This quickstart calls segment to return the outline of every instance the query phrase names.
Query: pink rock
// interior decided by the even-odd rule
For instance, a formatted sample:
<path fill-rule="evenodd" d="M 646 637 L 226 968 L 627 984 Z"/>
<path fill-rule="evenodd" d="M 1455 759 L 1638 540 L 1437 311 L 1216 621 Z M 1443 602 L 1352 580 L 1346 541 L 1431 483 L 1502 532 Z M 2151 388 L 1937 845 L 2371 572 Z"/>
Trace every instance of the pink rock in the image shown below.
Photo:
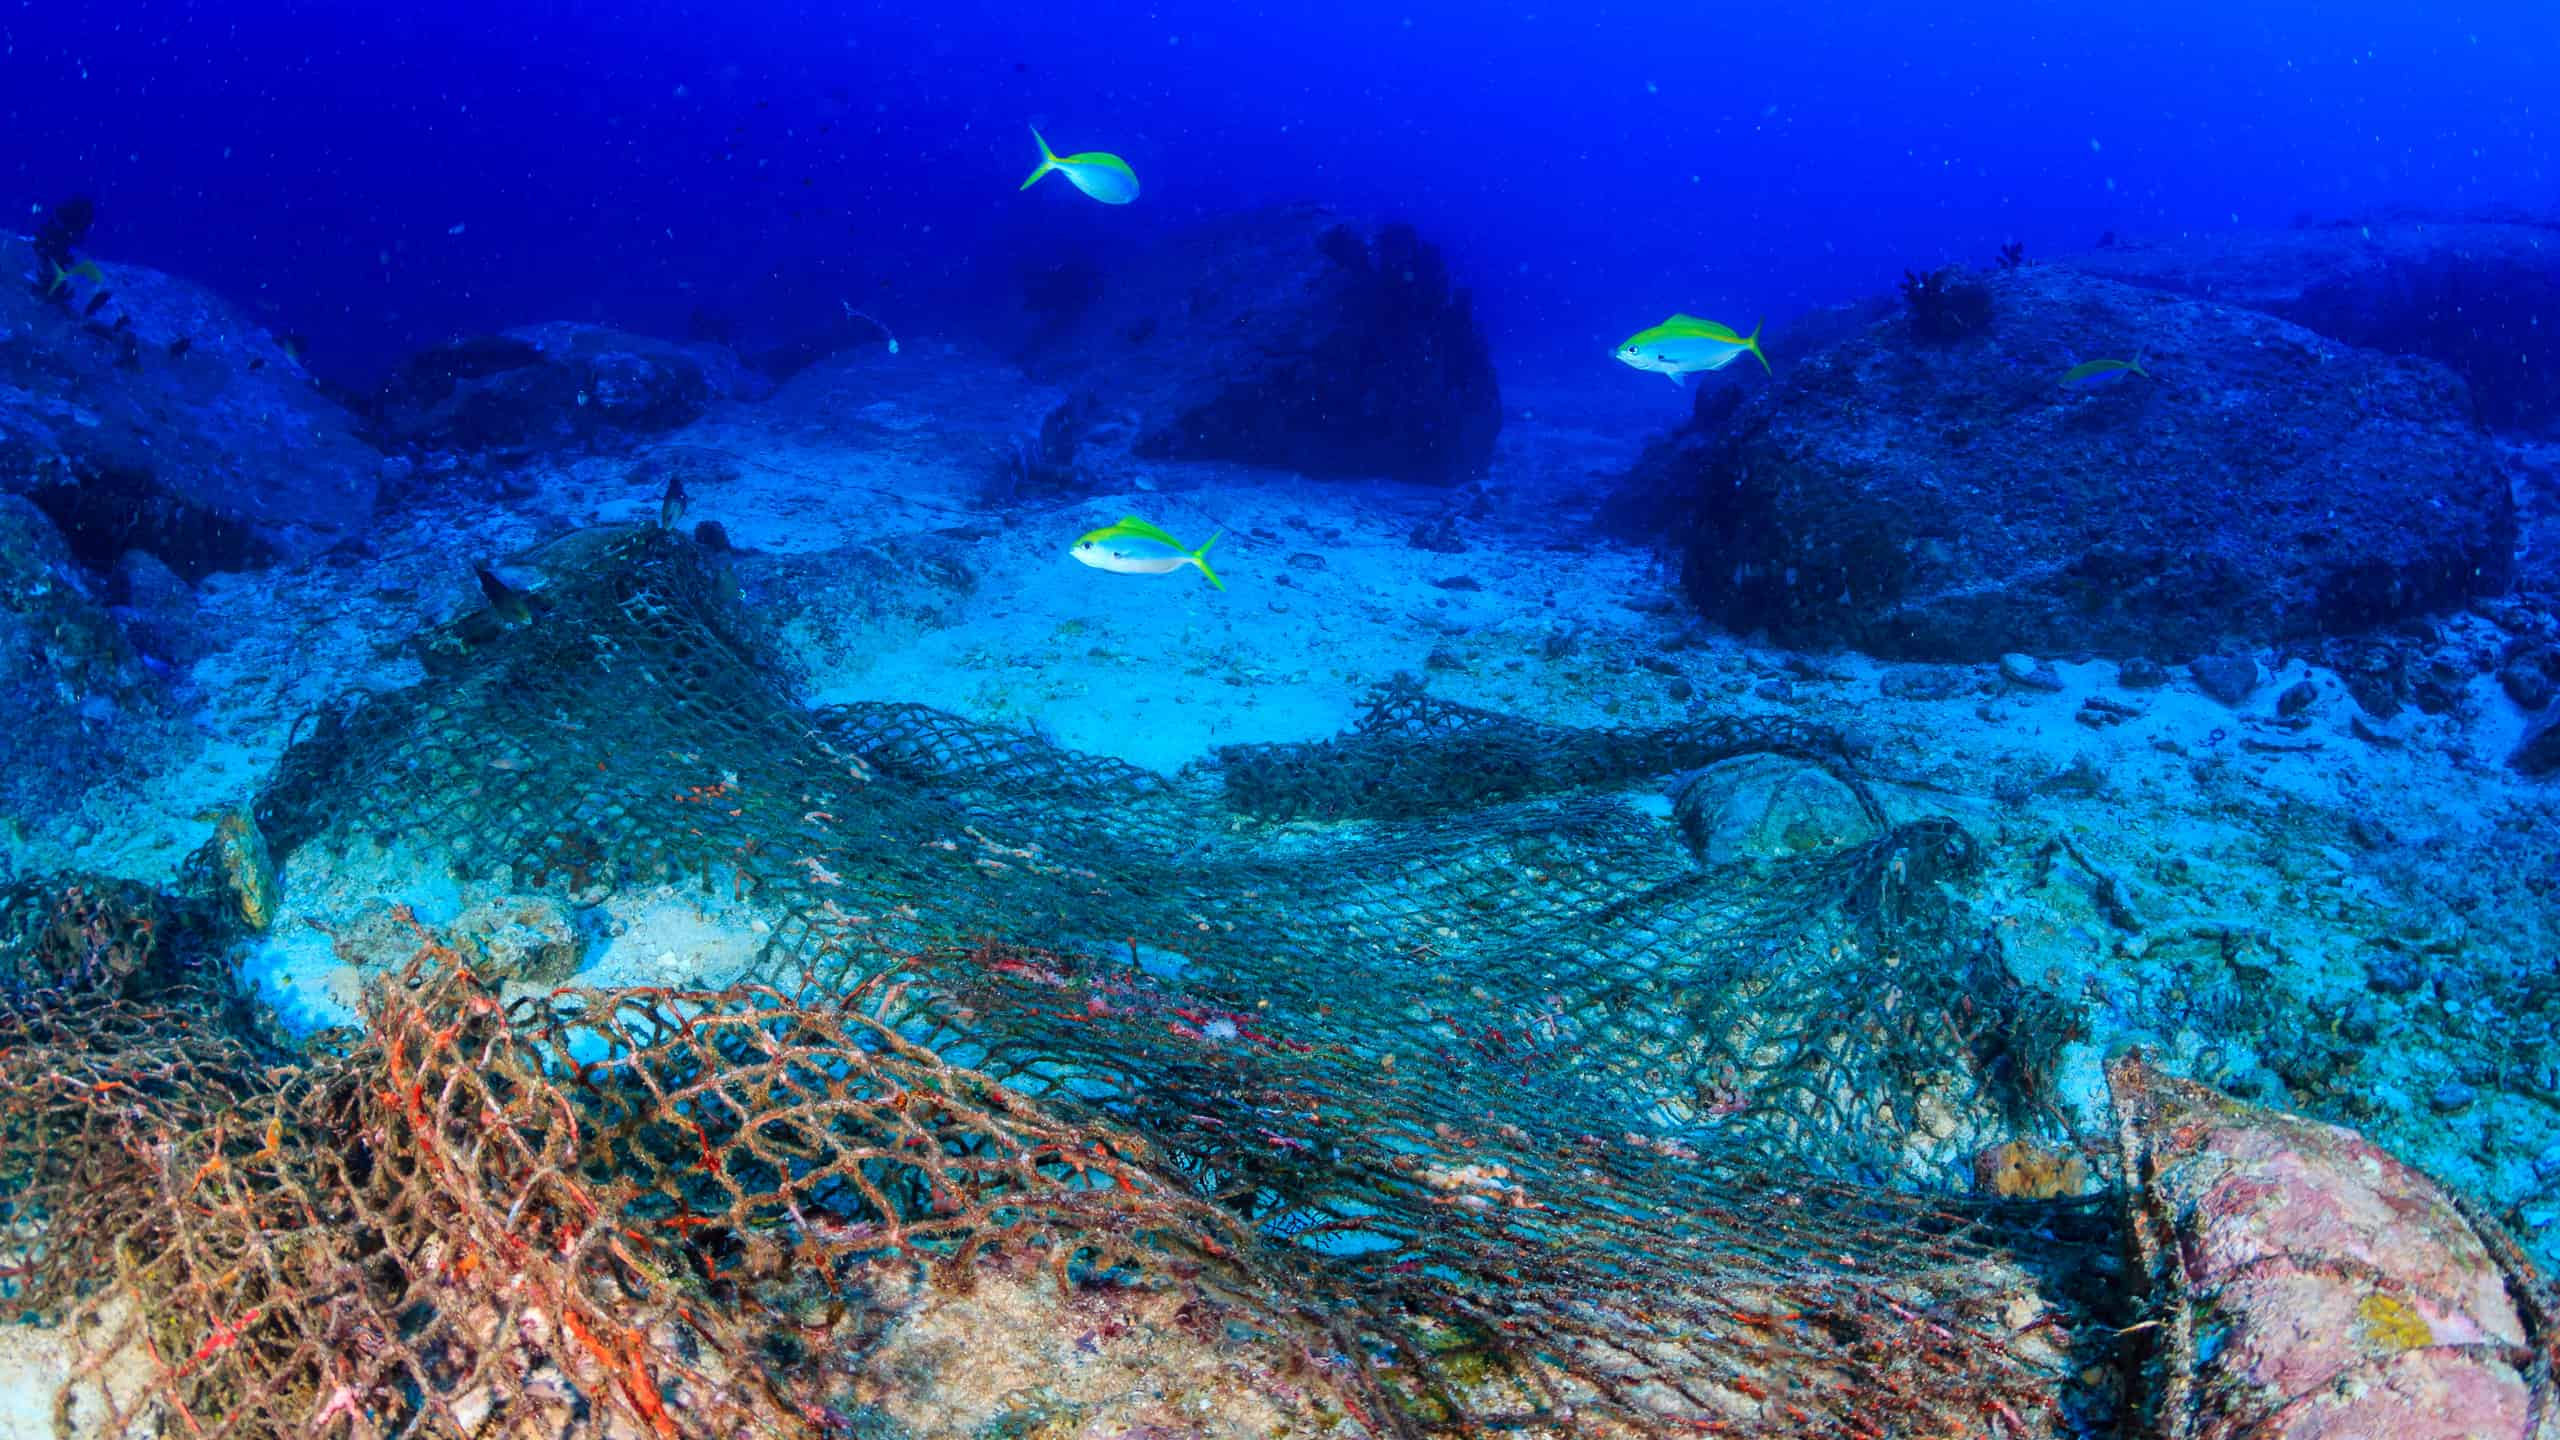
<path fill-rule="evenodd" d="M 2489 1437 L 2532 1436 L 2533 1399 L 2523 1379 L 2513 1370 L 2483 1364 L 2461 1350 L 2410 1350 L 2332 1389 L 2303 1397 L 2270 1425 L 2243 1433 L 2293 1440 L 2485 1440 Z"/>
<path fill-rule="evenodd" d="M 2162 1434 L 2193 1440 L 2545 1440 L 2560 1436 L 2553 1299 L 2504 1232 L 2468 1216 L 2445 1190 L 2350 1130 L 2235 1102 L 2203 1086 L 2160 1075 L 2134 1057 L 2109 1068 L 2130 1184 L 2131 1223 L 2163 1325 Z"/>

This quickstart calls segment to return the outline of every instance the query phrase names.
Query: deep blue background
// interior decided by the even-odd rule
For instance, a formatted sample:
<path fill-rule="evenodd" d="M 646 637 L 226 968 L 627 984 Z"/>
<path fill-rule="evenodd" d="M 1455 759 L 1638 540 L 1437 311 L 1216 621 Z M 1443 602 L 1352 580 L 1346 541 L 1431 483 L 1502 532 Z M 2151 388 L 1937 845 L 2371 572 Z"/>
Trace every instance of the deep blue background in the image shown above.
<path fill-rule="evenodd" d="M 223 289 L 276 330 L 306 333 L 321 371 L 358 381 L 429 339 L 545 318 L 594 318 L 672 334 L 704 303 L 757 330 L 848 299 L 916 338 L 998 332 L 1026 263 L 1110 249 L 1205 211 L 1303 197 L 1396 213 L 1441 241 L 1477 294 L 1506 370 L 1605 364 L 1605 347 L 1676 308 L 1737 322 L 1887 288 L 1907 263 L 1988 259 L 2007 238 L 2045 255 L 2125 235 L 2327 218 L 2389 204 L 2560 206 L 2560 4 L 2175 0 L 2107 5 L 1958 0 L 1890 4 L 1409 0 L 1351 5 L 943 0 L 819 5 L 764 0 L 389 4 L 247 0 L 0 0 L 0 198 L 19 214 L 79 190 L 101 201 L 93 251 L 183 273 Z M 1147 186 L 1137 206 L 1107 210 L 1054 179 L 1021 196 L 1034 120 L 1061 149 L 1116 149 Z"/>

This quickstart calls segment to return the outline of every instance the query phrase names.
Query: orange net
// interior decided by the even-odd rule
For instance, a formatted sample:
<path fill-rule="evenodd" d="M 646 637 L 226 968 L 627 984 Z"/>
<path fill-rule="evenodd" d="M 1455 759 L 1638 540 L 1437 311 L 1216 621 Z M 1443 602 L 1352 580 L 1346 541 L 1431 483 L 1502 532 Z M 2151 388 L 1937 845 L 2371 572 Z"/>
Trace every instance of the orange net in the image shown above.
<path fill-rule="evenodd" d="M 289 757 L 256 813 L 293 886 L 383 855 L 573 902 L 682 876 L 749 907 L 768 938 L 745 979 L 723 988 L 502 989 L 474 950 L 425 930 L 381 954 L 360 1030 L 287 1045 L 250 1021 L 192 920 L 178 958 L 130 983 L 94 966 L 0 1006 L 0 1190 L 24 1304 L 62 1321 L 78 1352 L 62 1421 L 123 1435 L 1192 1433 L 1224 1414 L 1241 1434 L 2031 1436 L 2071 1432 L 2066 1385 L 2094 1342 L 2053 1296 L 2085 1244 L 2070 1208 L 1994 1209 L 1932 1198 L 1956 1158 L 2035 1114 L 2059 1027 L 1950 898 L 1980 859 L 1963 831 L 1926 821 L 1796 861 L 1705 864 L 1607 790 L 1740 753 L 1779 753 L 1855 776 L 1818 732 L 1733 725 L 1590 732 L 1530 727 L 1394 689 L 1340 742 L 1240 752 L 1168 780 L 914 707 L 795 708 L 678 537 L 651 532 L 596 541 L 548 590 L 533 624 L 427 636 L 428 684 L 332 712 Z M 990 1290 L 1044 1299 L 932 1366 L 917 1359 L 938 1314 Z M 1144 1401 L 1076 1390 L 1076 1375 L 1132 1332 L 1146 1337 Z M 969 1370 L 1031 1376 L 995 1406 L 963 1403 Z M 219 907 L 143 894 L 173 918 Z"/>

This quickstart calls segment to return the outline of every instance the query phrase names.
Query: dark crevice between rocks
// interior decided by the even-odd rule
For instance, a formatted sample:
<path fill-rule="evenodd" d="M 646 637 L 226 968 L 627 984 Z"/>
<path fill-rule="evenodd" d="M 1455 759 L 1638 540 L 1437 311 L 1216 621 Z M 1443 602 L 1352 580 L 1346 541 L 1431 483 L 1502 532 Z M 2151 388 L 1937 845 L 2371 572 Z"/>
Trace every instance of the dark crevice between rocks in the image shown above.
<path fill-rule="evenodd" d="M 272 563 L 277 557 L 271 545 L 248 526 L 158 488 L 146 473 L 111 469 L 88 473 L 75 481 L 51 483 L 28 491 L 28 499 L 52 521 L 80 566 L 102 577 L 114 576 L 126 551 L 149 553 L 191 584 L 214 572 L 252 569 Z"/>

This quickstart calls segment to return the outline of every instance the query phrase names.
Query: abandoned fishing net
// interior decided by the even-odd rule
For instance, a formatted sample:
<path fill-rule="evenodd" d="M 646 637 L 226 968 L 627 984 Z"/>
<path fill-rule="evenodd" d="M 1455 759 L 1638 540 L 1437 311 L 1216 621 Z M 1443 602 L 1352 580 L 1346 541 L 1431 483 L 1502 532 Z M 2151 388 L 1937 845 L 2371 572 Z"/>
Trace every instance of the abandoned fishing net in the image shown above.
<path fill-rule="evenodd" d="M 1946 1193 L 1963 1157 L 2038 1125 L 2064 1017 L 2011 980 L 1995 939 L 1954 898 L 1983 857 L 1951 823 L 1887 825 L 1835 738 L 1805 725 L 1710 720 L 1643 732 L 1537 726 L 1390 685 L 1337 741 L 1232 749 L 1171 779 L 914 705 L 806 708 L 685 539 L 599 532 L 560 552 L 526 622 L 478 616 L 420 637 L 427 680 L 314 717 L 241 827 L 199 857 L 181 894 L 30 883 L 0 904 L 0 1211 L 12 1303 L 58 1321 L 75 1358 L 56 1416 L 65 1431 L 229 1436 L 1114 1434 L 2019 1436 L 2063 1433 L 2071 1335 L 2046 1291 L 2072 1246 L 2068 1211 L 1979 1207 Z M 370 930 L 364 1026 L 288 1043 L 257 1021 L 223 963 L 225 932 L 274 908 L 243 843 L 263 843 L 292 885 L 371 864 L 425 864 L 482 890 L 583 904 L 671 879 L 722 895 L 761 937 L 746 969 L 704 989 L 509 985 L 466 938 L 407 921 Z M 1867 838 L 1782 860 L 1718 858 L 1629 797 L 1747 755 L 1821 767 L 1864 807 Z M 962 1375 L 1020 1364 L 1043 1378 L 962 1422 Z M 950 1313 L 967 1315 L 967 1345 L 921 1343 Z M 1107 1362 L 1143 1380 L 1078 1384 Z"/>

